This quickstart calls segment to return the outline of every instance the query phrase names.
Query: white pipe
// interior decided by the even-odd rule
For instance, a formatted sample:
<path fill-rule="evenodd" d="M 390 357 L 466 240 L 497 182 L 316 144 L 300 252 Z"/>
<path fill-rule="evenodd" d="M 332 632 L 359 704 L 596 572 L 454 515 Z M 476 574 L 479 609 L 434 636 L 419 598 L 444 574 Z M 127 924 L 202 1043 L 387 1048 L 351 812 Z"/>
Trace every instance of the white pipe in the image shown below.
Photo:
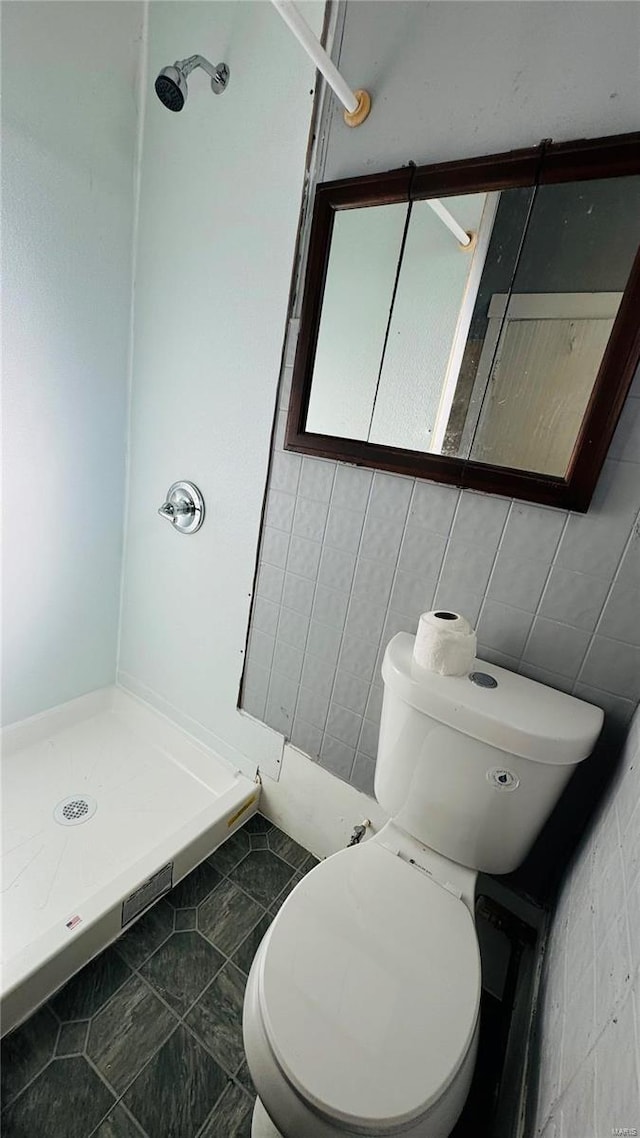
<path fill-rule="evenodd" d="M 471 243 L 471 238 L 467 232 L 462 228 L 449 211 L 438 198 L 430 199 L 424 199 L 434 212 L 438 216 L 457 239 L 460 244 L 466 247 Z"/>
<path fill-rule="evenodd" d="M 297 10 L 292 0 L 272 0 L 273 5 L 303 47 L 347 111 L 352 114 L 359 108 L 359 100 L 345 81 L 304 19 Z"/>

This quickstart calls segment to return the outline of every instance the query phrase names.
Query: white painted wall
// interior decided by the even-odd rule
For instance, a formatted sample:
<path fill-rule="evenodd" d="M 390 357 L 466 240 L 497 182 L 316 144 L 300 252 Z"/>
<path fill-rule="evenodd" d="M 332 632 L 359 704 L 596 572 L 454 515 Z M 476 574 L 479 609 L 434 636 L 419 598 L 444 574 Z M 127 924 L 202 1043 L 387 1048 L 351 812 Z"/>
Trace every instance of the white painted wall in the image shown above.
<path fill-rule="evenodd" d="M 130 485 L 125 561 L 119 679 L 246 769 L 256 765 L 274 770 L 282 751 L 282 737 L 236 710 L 247 625 L 309 131 L 314 73 L 311 64 L 271 6 L 265 3 L 151 3 L 136 286 Z M 195 52 L 229 63 L 232 74 L 227 92 L 214 98 L 202 73 L 191 76 L 188 104 L 180 114 L 169 113 L 152 94 L 153 79 L 162 66 Z M 156 514 L 171 481 L 192 478 L 204 493 L 208 518 L 196 536 L 180 536 Z M 306 17 L 320 31 L 324 5 L 305 4 Z"/>
<path fill-rule="evenodd" d="M 540 1066 L 534 1134 L 549 1138 L 599 1138 L 640 1128 L 640 713 L 636 713 L 619 771 L 564 881 L 547 950 L 538 1051 Z"/>
<path fill-rule="evenodd" d="M 137 123 L 136 68 L 142 19 L 142 3 L 4 3 L 2 16 L 3 118 L 3 500 L 3 722 L 18 720 L 112 682 L 115 674 L 124 494 L 126 397 L 131 286 L 133 179 Z"/>

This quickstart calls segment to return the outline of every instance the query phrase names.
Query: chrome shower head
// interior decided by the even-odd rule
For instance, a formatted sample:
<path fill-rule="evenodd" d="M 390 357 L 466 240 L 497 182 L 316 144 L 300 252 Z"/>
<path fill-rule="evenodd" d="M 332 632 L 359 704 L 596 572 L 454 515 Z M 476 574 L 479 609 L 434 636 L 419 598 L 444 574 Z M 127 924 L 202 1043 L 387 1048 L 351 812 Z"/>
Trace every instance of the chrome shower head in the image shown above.
<path fill-rule="evenodd" d="M 211 78 L 211 88 L 215 94 L 221 93 L 227 86 L 230 74 L 229 69 L 224 62 L 214 66 L 202 56 L 195 55 L 184 60 L 175 62 L 173 66 L 167 66 L 161 70 L 155 81 L 155 90 L 158 97 L 165 107 L 174 112 L 182 111 L 188 95 L 187 77 L 195 68 L 203 68 Z"/>

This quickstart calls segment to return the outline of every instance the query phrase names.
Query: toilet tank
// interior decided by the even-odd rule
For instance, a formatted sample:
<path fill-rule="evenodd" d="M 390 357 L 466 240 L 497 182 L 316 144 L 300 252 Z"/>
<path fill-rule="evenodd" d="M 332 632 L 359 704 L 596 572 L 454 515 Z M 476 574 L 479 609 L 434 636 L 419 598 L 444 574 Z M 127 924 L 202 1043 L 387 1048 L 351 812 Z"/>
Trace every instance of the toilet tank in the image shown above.
<path fill-rule="evenodd" d="M 471 868 L 497 874 L 510 872 L 523 860 L 577 764 L 591 752 L 603 724 L 603 711 L 585 702 L 497 666 L 477 659 L 471 676 L 443 676 L 425 671 L 412 661 L 414 636 L 401 632 L 390 641 L 383 660 L 384 696 L 375 777 L 375 798 L 400 827 L 426 845 L 454 861 Z"/>

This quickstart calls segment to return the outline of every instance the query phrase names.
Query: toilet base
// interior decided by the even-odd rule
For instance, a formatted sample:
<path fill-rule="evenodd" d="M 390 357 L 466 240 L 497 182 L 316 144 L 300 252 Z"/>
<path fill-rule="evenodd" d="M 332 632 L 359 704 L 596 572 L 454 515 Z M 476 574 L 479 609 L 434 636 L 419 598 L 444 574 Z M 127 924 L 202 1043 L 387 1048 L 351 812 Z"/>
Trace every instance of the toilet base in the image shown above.
<path fill-rule="evenodd" d="M 259 1097 L 256 1097 L 252 1119 L 251 1138 L 282 1138 L 281 1134 L 274 1125 L 268 1115 Z"/>

